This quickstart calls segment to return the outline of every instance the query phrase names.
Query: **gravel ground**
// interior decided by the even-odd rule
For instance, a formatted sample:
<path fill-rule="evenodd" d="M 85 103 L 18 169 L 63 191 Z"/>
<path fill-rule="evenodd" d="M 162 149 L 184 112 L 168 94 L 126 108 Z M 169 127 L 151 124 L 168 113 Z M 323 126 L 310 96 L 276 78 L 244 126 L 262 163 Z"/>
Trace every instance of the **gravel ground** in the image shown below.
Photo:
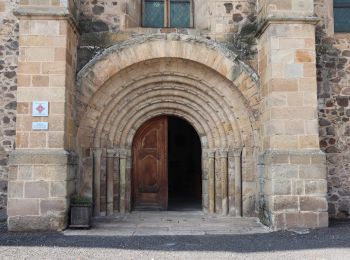
<path fill-rule="evenodd" d="M 5 224 L 0 226 L 0 259 L 212 259 L 318 259 L 350 259 L 350 221 L 338 221 L 331 223 L 330 228 L 311 231 L 304 235 L 289 231 L 250 235 L 216 235 L 194 236 L 138 236 L 134 237 L 88 236 L 66 236 L 61 233 L 7 233 Z"/>

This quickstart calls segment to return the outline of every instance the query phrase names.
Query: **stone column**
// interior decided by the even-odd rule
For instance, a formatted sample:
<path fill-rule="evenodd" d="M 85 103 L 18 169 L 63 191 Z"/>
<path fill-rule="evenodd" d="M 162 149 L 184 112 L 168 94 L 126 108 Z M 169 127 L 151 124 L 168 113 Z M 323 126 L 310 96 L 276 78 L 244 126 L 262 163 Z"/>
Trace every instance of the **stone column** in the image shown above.
<path fill-rule="evenodd" d="M 228 155 L 228 187 L 229 207 L 229 214 L 232 216 L 236 216 L 235 201 L 235 171 L 236 173 L 235 166 L 235 159 L 233 150 L 229 150 Z"/>
<path fill-rule="evenodd" d="M 242 172 L 241 159 L 242 149 L 240 148 L 233 150 L 234 161 L 235 173 L 235 190 L 234 194 L 235 198 L 235 206 L 236 216 L 242 216 Z"/>
<path fill-rule="evenodd" d="M 220 161 L 221 179 L 221 185 L 222 213 L 223 215 L 227 215 L 229 210 L 228 197 L 228 152 L 223 150 L 219 150 L 221 151 L 218 151 L 218 156 Z"/>
<path fill-rule="evenodd" d="M 208 151 L 208 185 L 209 207 L 209 213 L 215 213 L 215 152 L 213 151 Z"/>
<path fill-rule="evenodd" d="M 114 162 L 115 154 L 116 154 L 114 150 L 107 150 L 107 179 L 106 183 L 107 187 L 107 196 L 106 215 L 109 216 L 113 215 L 114 211 Z"/>
<path fill-rule="evenodd" d="M 19 20 L 19 46 L 17 104 L 16 149 L 11 156 L 10 162 L 12 171 L 10 174 L 8 208 L 8 228 L 12 231 L 37 230 L 58 230 L 66 228 L 69 205 L 69 198 L 75 191 L 75 173 L 74 148 L 75 124 L 73 118 L 73 96 L 76 68 L 76 53 L 78 41 L 77 29 L 69 9 L 65 4 L 67 1 L 41 1 L 40 5 L 31 6 L 34 1 L 22 1 L 14 12 Z M 38 110 L 44 109 L 48 116 L 43 113 L 35 118 L 32 114 L 34 101 L 47 101 L 49 106 L 38 106 Z M 48 123 L 48 127 L 42 124 L 43 130 L 37 130 L 31 123 L 44 122 Z"/>
<path fill-rule="evenodd" d="M 102 149 L 94 149 L 93 151 L 94 163 L 93 182 L 93 198 L 94 206 L 93 208 L 94 216 L 100 216 L 100 211 L 101 205 L 100 207 L 101 189 L 101 161 Z"/>
<path fill-rule="evenodd" d="M 202 204 L 203 212 L 208 213 L 209 208 L 209 204 L 208 187 L 209 186 L 208 181 L 208 153 L 207 149 L 203 149 L 202 154 Z"/>
<path fill-rule="evenodd" d="M 120 150 L 120 204 L 119 202 L 120 208 L 120 213 L 126 213 L 127 209 L 126 192 L 126 183 L 127 175 L 126 177 L 127 171 L 127 154 L 126 150 Z"/>
<path fill-rule="evenodd" d="M 316 58 L 315 51 L 315 25 L 317 20 L 314 16 L 314 0 L 277 1 L 271 0 L 259 0 L 259 42 L 258 46 L 259 54 L 259 70 L 262 100 L 261 105 L 261 134 L 263 146 L 264 180 L 264 203 L 261 207 L 268 217 L 266 221 L 275 229 L 282 229 L 296 227 L 323 227 L 328 225 L 327 203 L 326 199 L 327 185 L 325 171 L 325 156 L 320 152 L 319 145 L 317 106 Z"/>
<path fill-rule="evenodd" d="M 113 201 L 114 207 L 113 205 L 114 211 L 119 212 L 120 204 L 120 158 L 119 151 L 117 150 L 115 150 L 113 168 L 114 166 L 114 171 L 113 184 L 114 182 L 113 189 Z"/>

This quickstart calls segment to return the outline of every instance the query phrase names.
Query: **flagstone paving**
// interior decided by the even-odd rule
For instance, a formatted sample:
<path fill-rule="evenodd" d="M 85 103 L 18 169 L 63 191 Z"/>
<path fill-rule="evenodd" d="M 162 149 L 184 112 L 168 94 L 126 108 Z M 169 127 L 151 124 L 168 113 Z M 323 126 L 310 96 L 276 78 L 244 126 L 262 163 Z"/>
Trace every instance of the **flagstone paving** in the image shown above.
<path fill-rule="evenodd" d="M 270 232 L 269 228 L 260 223 L 257 218 L 236 218 L 225 216 L 209 215 L 205 214 L 200 211 L 183 212 L 177 211 L 155 212 L 141 212 L 133 212 L 129 214 L 121 215 L 116 215 L 112 217 L 99 217 L 94 219 L 92 229 L 88 230 L 75 230 L 69 229 L 63 232 L 66 235 L 96 235 L 111 236 L 116 235 L 120 236 L 175 235 L 206 235 L 229 234 L 258 234 Z"/>

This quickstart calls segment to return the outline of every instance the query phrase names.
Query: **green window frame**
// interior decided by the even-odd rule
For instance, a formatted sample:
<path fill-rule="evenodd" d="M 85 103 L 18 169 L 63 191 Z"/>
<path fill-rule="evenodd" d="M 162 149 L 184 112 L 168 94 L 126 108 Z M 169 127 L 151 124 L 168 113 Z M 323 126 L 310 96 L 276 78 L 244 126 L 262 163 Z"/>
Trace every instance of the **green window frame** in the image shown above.
<path fill-rule="evenodd" d="M 350 32 L 350 0 L 335 0 L 333 1 L 334 19 L 334 31 L 337 32 Z"/>
<path fill-rule="evenodd" d="M 193 27 L 193 0 L 142 0 L 142 27 L 161 28 L 189 28 Z"/>

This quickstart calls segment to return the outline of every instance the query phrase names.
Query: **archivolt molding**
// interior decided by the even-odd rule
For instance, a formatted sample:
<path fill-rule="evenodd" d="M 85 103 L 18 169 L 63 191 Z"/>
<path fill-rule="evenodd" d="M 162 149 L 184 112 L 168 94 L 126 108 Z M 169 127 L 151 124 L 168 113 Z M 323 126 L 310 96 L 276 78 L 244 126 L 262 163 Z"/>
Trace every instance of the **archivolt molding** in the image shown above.
<path fill-rule="evenodd" d="M 246 64 L 238 59 L 236 54 L 217 42 L 199 37 L 179 34 L 152 34 L 154 35 L 140 36 L 111 47 L 106 50 L 90 62 L 78 73 L 77 88 L 77 102 L 83 106 L 88 103 L 94 93 L 96 93 L 108 80 L 119 72 L 135 64 L 153 59 L 164 58 L 176 58 L 199 63 L 215 71 L 231 82 L 239 89 L 251 108 L 256 108 L 260 98 L 253 95 L 258 93 L 258 84 L 259 78 L 255 71 Z"/>
<path fill-rule="evenodd" d="M 254 130 L 256 128 L 251 110 L 239 90 L 233 87 L 231 83 L 213 71 L 201 65 L 178 59 L 154 59 L 154 60 L 136 64 L 112 77 L 90 100 L 79 128 L 79 142 L 91 147 L 104 147 L 109 148 L 118 147 L 130 149 L 132 142 L 133 136 L 140 125 L 147 120 L 155 116 L 167 114 L 179 116 L 192 124 L 201 138 L 203 148 L 215 148 L 219 147 L 226 148 L 240 147 L 250 139 L 255 139 Z"/>
<path fill-rule="evenodd" d="M 259 91 L 254 73 L 248 67 L 241 64 L 231 52 L 226 52 L 202 41 L 190 40 L 193 38 L 169 38 L 163 34 L 160 38 L 145 38 L 143 42 L 134 43 L 130 46 L 113 47 L 94 60 L 80 72 L 76 95 L 76 120 L 78 127 L 77 147 L 82 148 L 102 148 L 104 155 L 97 158 L 100 162 L 84 159 L 85 154 L 81 154 L 81 167 L 88 163 L 94 163 L 93 175 L 95 180 L 91 183 L 98 183 L 99 177 L 104 174 L 110 175 L 114 171 L 106 161 L 112 155 L 116 157 L 120 182 L 124 184 L 119 192 L 119 211 L 124 212 L 130 209 L 131 168 L 132 164 L 131 153 L 133 138 L 140 126 L 148 120 L 159 115 L 174 115 L 187 120 L 196 130 L 201 140 L 203 156 L 202 160 L 203 178 L 203 209 L 212 212 L 222 212 L 240 216 L 242 212 L 240 206 L 242 201 L 241 186 L 244 181 L 239 178 L 248 169 L 255 173 L 253 153 L 258 142 L 258 120 L 255 113 L 259 103 Z M 241 153 L 232 157 L 230 152 L 244 147 L 244 151 L 253 152 L 248 155 Z M 100 213 L 99 202 L 100 196 L 94 195 L 96 208 L 95 212 Z M 235 178 L 238 186 L 234 189 L 237 193 L 233 194 L 233 174 L 237 174 Z M 124 151 L 109 154 L 104 151 Z M 96 185 L 95 190 L 98 191 L 100 186 Z M 111 201 L 111 196 L 105 202 Z M 216 204 L 221 199 L 222 203 Z"/>

